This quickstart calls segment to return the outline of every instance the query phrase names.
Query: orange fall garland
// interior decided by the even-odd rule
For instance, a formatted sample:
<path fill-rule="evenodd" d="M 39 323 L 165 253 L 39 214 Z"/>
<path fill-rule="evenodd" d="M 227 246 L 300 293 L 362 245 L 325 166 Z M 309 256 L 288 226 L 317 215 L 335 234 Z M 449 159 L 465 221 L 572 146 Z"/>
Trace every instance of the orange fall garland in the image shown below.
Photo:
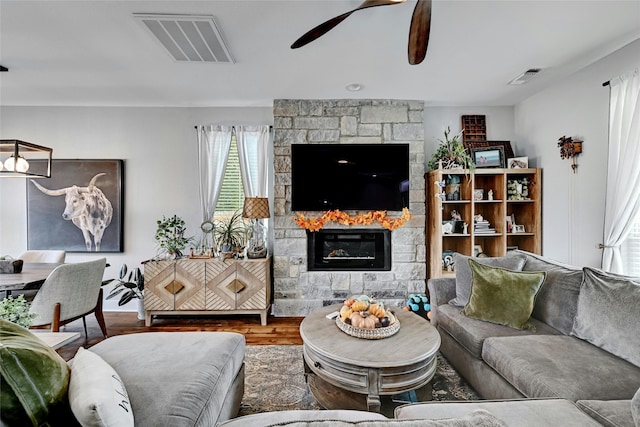
<path fill-rule="evenodd" d="M 412 219 L 412 215 L 407 208 L 403 208 L 401 217 L 397 218 L 390 218 L 385 211 L 373 211 L 363 214 L 352 216 L 339 210 L 333 210 L 325 212 L 322 216 L 314 218 L 313 217 L 307 218 L 301 213 L 297 213 L 293 220 L 301 227 L 313 232 L 317 231 L 323 228 L 326 223 L 335 222 L 346 226 L 359 225 L 368 225 L 377 222 L 385 228 L 390 230 L 394 230 L 403 226 L 407 220 Z"/>

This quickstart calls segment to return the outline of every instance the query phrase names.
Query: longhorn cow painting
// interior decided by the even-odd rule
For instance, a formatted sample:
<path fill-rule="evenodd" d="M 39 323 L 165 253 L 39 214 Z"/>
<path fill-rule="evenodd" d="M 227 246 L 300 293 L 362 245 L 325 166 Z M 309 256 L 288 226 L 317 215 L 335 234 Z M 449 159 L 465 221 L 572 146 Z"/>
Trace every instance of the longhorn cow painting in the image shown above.
<path fill-rule="evenodd" d="M 70 252 L 123 252 L 122 234 L 123 194 L 123 160 L 52 160 L 52 177 L 45 179 L 32 179 L 27 181 L 27 231 L 28 249 L 61 249 Z"/>

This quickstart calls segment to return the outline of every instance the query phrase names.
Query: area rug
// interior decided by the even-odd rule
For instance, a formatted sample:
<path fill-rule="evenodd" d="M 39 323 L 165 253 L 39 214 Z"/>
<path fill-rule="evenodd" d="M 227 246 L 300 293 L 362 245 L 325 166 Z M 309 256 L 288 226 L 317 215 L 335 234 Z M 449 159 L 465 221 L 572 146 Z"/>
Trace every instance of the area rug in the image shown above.
<path fill-rule="evenodd" d="M 268 345 L 266 346 L 247 346 L 245 357 L 245 390 L 239 415 L 245 415 L 262 412 L 301 409 L 322 409 L 311 393 L 305 381 L 303 364 L 302 345 Z M 444 357 L 438 354 L 438 366 L 432 383 L 433 395 L 433 400 L 468 400 L 479 399 L 477 393 L 461 378 Z"/>

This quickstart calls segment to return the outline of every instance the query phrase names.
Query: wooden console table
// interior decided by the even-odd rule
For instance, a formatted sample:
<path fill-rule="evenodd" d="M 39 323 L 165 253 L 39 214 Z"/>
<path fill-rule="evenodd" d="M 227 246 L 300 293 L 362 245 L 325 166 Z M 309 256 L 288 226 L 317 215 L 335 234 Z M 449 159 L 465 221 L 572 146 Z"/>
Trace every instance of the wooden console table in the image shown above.
<path fill-rule="evenodd" d="M 216 258 L 206 259 L 188 259 L 153 261 L 144 264 L 145 286 L 144 306 L 146 312 L 145 325 L 150 327 L 153 315 L 202 315 L 231 314 L 260 314 L 261 324 L 266 326 L 268 311 L 270 307 L 271 289 L 270 271 L 271 257 L 257 259 L 221 260 Z"/>

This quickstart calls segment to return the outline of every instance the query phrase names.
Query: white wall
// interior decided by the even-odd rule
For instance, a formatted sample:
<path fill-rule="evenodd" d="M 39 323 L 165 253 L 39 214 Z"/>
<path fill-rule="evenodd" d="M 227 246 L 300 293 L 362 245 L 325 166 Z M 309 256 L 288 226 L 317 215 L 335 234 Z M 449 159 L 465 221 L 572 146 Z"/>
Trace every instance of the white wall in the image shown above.
<path fill-rule="evenodd" d="M 184 218 L 188 226 L 187 235 L 196 235 L 201 221 L 198 191 L 195 125 L 212 123 L 257 124 L 272 124 L 272 107 L 250 108 L 122 108 L 82 107 L 0 107 L 0 139 L 19 139 L 54 148 L 54 159 L 125 159 L 124 252 L 95 254 L 68 253 L 67 261 L 78 262 L 105 255 L 110 266 L 105 273 L 105 278 L 116 277 L 123 262 L 131 268 L 156 255 L 154 236 L 156 227 L 155 221 L 163 216 L 176 214 Z M 26 249 L 26 181 L 22 179 L 1 179 L 0 184 L 0 255 L 17 256 Z M 105 310 L 117 310 L 117 299 L 105 302 Z M 125 308 L 135 310 L 134 304 Z"/>
<path fill-rule="evenodd" d="M 601 266 L 601 250 L 596 247 L 602 241 L 608 145 L 608 117 L 609 87 L 603 87 L 602 83 L 640 66 L 640 40 L 635 42 L 587 67 L 564 81 L 539 93 L 515 107 L 515 137 L 519 142 L 519 155 L 529 156 L 530 162 L 543 168 L 543 253 L 547 256 L 576 265 Z M 572 172 L 570 160 L 560 158 L 557 140 L 562 136 L 573 137 L 584 141 L 583 152 L 577 159 L 579 165 L 576 174 Z"/>

